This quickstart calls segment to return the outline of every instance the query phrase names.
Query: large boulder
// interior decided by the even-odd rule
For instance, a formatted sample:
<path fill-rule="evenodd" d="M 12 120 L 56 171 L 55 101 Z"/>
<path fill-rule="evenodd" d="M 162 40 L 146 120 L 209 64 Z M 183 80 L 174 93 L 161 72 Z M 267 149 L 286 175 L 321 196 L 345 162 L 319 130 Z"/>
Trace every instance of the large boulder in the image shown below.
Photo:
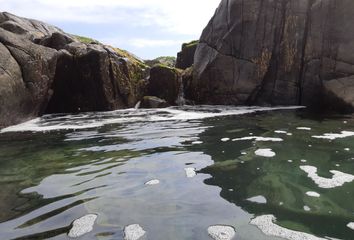
<path fill-rule="evenodd" d="M 352 87 L 352 76 L 354 72 L 354 33 L 351 26 L 354 21 L 354 1 L 348 0 L 222 0 L 215 14 L 203 32 L 195 54 L 193 83 L 191 87 L 192 95 L 198 103 L 222 104 L 303 105 L 321 109 L 321 107 L 334 109 L 343 108 L 352 111 L 354 106 L 353 92 L 342 93 L 345 88 Z"/>
<path fill-rule="evenodd" d="M 0 124 L 0 128 L 21 122 L 46 113 L 52 113 L 113 110 L 120 108 L 132 107 L 145 95 L 147 83 L 145 79 L 148 74 L 148 66 L 141 60 L 126 51 L 108 46 L 89 39 L 68 34 L 53 26 L 34 20 L 23 18 L 7 13 L 0 13 Z"/>
<path fill-rule="evenodd" d="M 190 41 L 192 42 L 182 44 L 182 48 L 180 52 L 177 54 L 176 67 L 176 68 L 185 69 L 186 69 L 192 66 L 194 61 L 194 56 L 197 48 L 198 42 L 199 41 L 193 40 L 195 41 Z"/>
<path fill-rule="evenodd" d="M 166 66 L 159 64 L 161 65 L 156 65 L 150 70 L 150 74 L 148 86 L 148 96 L 155 96 L 162 99 L 166 100 L 170 105 L 175 105 L 177 100 L 180 89 L 181 83 L 180 73 L 177 69 Z"/>
<path fill-rule="evenodd" d="M 52 49 L 35 44 L 24 38 L 20 38 L 15 34 L 0 28 L 0 108 L 0 126 L 5 126 L 35 117 L 43 113 L 50 98 L 52 93 L 50 89 L 53 82 L 56 68 L 57 56 L 57 51 Z"/>

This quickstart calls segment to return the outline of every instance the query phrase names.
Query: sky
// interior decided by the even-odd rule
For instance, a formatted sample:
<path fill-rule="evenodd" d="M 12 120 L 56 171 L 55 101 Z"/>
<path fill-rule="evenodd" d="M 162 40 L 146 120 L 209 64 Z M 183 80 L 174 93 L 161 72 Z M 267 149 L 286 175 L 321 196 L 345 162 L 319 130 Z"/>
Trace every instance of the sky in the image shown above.
<path fill-rule="evenodd" d="M 141 58 L 146 59 L 153 59 L 159 56 L 175 56 L 180 49 L 182 43 L 191 41 L 199 38 L 204 28 L 213 15 L 221 0 L 0 0 L 0 11 L 6 11 L 22 17 L 37 19 L 57 26 L 66 32 L 93 38 L 98 40 L 103 43 L 124 49 L 129 51 Z"/>

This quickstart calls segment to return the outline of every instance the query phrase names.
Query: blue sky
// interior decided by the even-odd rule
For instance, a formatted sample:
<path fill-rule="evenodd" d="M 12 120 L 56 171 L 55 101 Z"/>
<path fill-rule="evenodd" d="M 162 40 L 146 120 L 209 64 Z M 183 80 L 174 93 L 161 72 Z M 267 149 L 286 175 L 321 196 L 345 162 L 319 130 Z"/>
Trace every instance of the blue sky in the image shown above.
<path fill-rule="evenodd" d="M 212 16 L 221 0 L 0 0 L 0 11 L 7 11 L 20 16 L 36 19 L 50 23 L 57 26 L 70 33 L 91 37 L 96 39 L 104 43 L 125 49 L 144 59 L 152 59 L 159 56 L 175 56 L 180 49 L 182 43 L 199 38 L 202 31 Z"/>

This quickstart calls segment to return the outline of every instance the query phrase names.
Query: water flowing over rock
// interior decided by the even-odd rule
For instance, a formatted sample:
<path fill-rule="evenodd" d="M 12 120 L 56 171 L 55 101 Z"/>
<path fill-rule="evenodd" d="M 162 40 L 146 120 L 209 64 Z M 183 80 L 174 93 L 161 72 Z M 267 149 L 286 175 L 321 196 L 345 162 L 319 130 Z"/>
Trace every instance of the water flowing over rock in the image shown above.
<path fill-rule="evenodd" d="M 337 111 L 353 111 L 354 105 L 353 82 L 354 66 L 354 34 L 351 30 L 354 19 L 354 2 L 350 0 L 251 0 L 247 1 L 239 0 L 222 0 L 215 14 L 203 32 L 196 51 L 194 62 L 194 74 L 193 83 L 191 87 L 192 95 L 198 103 L 220 104 L 303 105 L 311 107 L 317 110 L 327 109 Z"/>

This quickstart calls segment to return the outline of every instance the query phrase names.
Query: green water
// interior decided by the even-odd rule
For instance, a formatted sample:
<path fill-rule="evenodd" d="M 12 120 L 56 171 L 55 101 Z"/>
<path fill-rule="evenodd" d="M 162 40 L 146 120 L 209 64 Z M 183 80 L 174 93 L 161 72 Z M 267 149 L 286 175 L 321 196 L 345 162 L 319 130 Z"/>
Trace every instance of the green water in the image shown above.
<path fill-rule="evenodd" d="M 195 109 L 188 109 L 184 112 L 157 110 L 130 110 L 111 113 L 70 116 L 49 116 L 21 129 L 35 131 L 0 133 L 0 239 L 70 239 L 67 235 L 73 220 L 90 213 L 98 214 L 98 218 L 93 230 L 79 239 L 123 239 L 123 227 L 135 223 L 140 224 L 147 232 L 146 238 L 151 240 L 168 239 L 211 239 L 206 231 L 209 225 L 223 224 L 233 226 L 236 231 L 236 240 L 262 240 L 279 239 L 265 234 L 248 222 L 256 216 L 271 214 L 277 218 L 276 224 L 288 229 L 304 232 L 323 238 L 327 236 L 338 239 L 354 240 L 354 231 L 346 226 L 349 222 L 354 222 L 354 181 L 331 189 L 321 188 L 299 167 L 303 165 L 317 166 L 320 177 L 331 178 L 330 169 L 354 175 L 354 137 L 339 138 L 332 140 L 315 138 L 311 136 L 354 130 L 354 119 L 350 116 L 327 116 L 314 118 L 298 110 L 271 111 L 239 115 L 223 116 L 218 108 L 204 108 L 201 113 Z M 236 141 L 221 142 L 222 138 L 240 138 L 250 136 L 282 138 L 282 142 Z M 255 155 L 255 150 L 271 148 L 277 155 L 269 158 Z M 183 168 L 195 167 L 198 175 L 188 179 Z M 160 179 L 160 184 L 148 187 L 144 183 L 152 179 Z M 319 199 L 305 195 L 309 190 L 320 194 Z M 254 202 L 246 200 L 256 196 L 267 201 Z M 301 130 L 296 127 L 308 127 L 312 130 Z M 278 129 L 292 134 L 276 133 Z M 222 108 L 223 113 L 231 110 Z M 304 205 L 311 209 L 306 212 Z"/>

